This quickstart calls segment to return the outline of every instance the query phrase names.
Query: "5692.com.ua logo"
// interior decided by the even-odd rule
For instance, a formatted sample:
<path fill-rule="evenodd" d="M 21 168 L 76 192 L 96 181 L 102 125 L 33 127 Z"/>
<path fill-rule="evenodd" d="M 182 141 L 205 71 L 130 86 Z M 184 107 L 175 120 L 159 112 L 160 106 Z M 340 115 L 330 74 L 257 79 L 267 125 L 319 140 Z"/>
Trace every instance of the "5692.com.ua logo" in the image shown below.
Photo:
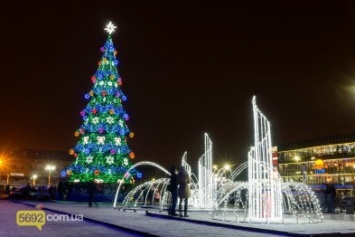
<path fill-rule="evenodd" d="M 49 222 L 55 221 L 53 222 L 60 221 L 83 221 L 83 215 L 81 214 L 47 214 L 42 210 L 18 210 L 16 214 L 16 219 L 17 225 L 22 226 L 36 226 L 40 231 L 45 224 L 47 220 Z"/>

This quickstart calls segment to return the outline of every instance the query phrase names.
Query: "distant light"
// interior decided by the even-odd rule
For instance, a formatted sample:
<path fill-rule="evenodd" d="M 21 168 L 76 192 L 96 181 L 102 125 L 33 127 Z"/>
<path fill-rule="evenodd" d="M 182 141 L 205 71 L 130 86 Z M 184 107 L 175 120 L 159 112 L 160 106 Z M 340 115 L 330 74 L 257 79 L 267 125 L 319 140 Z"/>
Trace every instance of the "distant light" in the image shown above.
<path fill-rule="evenodd" d="M 52 165 L 47 165 L 45 168 L 45 170 L 50 171 L 55 170 L 56 167 Z"/>

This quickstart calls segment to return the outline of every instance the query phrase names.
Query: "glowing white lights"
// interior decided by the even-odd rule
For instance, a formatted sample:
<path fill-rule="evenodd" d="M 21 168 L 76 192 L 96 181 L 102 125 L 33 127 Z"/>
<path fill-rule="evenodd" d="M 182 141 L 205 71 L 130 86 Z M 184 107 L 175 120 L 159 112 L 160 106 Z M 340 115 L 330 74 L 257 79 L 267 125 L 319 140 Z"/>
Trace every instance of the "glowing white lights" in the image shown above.
<path fill-rule="evenodd" d="M 249 179 L 248 198 L 249 201 L 248 208 L 249 221 L 282 221 L 283 216 L 282 203 L 281 180 L 278 176 L 273 175 L 272 154 L 270 123 L 257 107 L 255 95 L 252 100 L 254 117 L 254 147 L 249 153 L 249 158 L 248 175 Z"/>
<path fill-rule="evenodd" d="M 207 133 L 205 133 L 205 152 L 203 156 L 199 159 L 198 164 L 198 178 L 199 176 L 198 185 L 199 185 L 198 194 L 199 207 L 202 208 L 212 208 L 213 204 L 213 175 L 212 164 L 213 160 L 212 153 L 212 142 Z"/>
<path fill-rule="evenodd" d="M 322 221 L 323 218 L 320 205 L 314 192 L 305 184 L 293 182 L 283 182 L 281 177 L 272 164 L 272 148 L 270 123 L 257 107 L 255 97 L 253 99 L 254 123 L 254 145 L 248 154 L 248 161 L 243 163 L 234 170 L 230 164 L 226 164 L 220 168 L 213 164 L 212 141 L 206 132 L 204 136 L 205 152 L 198 160 L 198 178 L 191 172 L 191 168 L 187 161 L 187 153 L 185 152 L 183 156 L 181 165 L 184 166 L 191 176 L 191 180 L 192 194 L 188 204 L 194 208 L 211 210 L 211 219 L 217 220 L 219 218 L 225 221 L 229 217 L 231 221 L 263 223 L 285 223 L 284 210 L 291 214 L 293 218 L 287 219 L 293 219 L 300 223 L 305 220 L 308 223 L 316 223 Z M 142 201 L 144 206 L 149 205 L 148 201 L 151 196 L 155 194 L 155 190 L 159 189 L 161 196 L 158 204 L 161 211 L 168 203 L 170 192 L 166 191 L 169 182 L 168 178 L 156 178 L 139 185 L 127 194 L 122 203 L 122 208 L 129 208 L 133 202 L 133 207 L 137 207 Z M 129 171 L 141 165 L 147 165 L 155 167 L 168 174 L 170 173 L 159 165 L 152 162 L 146 161 L 135 164 L 124 174 L 129 176 Z M 248 182 L 237 181 L 236 177 L 248 168 Z M 119 185 L 116 192 L 114 204 L 115 209 L 123 179 L 116 181 Z M 229 177 L 225 174 L 230 173 Z"/>
<path fill-rule="evenodd" d="M 50 187 L 51 183 L 51 172 L 56 169 L 56 167 L 52 165 L 47 165 L 45 168 L 45 170 L 49 172 L 48 177 L 48 187 Z"/>
<path fill-rule="evenodd" d="M 111 23 L 113 22 L 109 22 L 106 26 L 106 28 L 104 30 L 108 32 L 110 34 L 112 34 L 115 30 L 115 28 L 118 28 L 116 26 Z"/>

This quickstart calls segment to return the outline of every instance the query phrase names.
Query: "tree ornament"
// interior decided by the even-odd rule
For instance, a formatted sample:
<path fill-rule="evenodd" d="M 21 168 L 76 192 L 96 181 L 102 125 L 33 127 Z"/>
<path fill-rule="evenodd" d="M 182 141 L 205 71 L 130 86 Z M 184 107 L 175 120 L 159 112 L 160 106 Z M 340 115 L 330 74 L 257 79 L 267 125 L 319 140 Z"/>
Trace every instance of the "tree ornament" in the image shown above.
<path fill-rule="evenodd" d="M 112 34 L 115 30 L 116 26 L 111 23 L 113 22 L 109 22 L 106 26 L 105 31 L 106 31 L 110 34 Z"/>
<path fill-rule="evenodd" d="M 86 159 L 86 163 L 90 164 L 91 163 L 93 162 L 93 157 L 91 156 L 87 156 Z"/>
<path fill-rule="evenodd" d="M 70 149 L 69 152 L 70 155 L 73 155 L 74 154 L 74 150 L 72 149 Z"/>
<path fill-rule="evenodd" d="M 104 136 L 98 136 L 97 139 L 97 144 L 99 145 L 103 145 L 105 141 L 106 137 Z"/>
<path fill-rule="evenodd" d="M 116 147 L 117 146 L 121 146 L 121 138 L 120 137 L 116 137 L 114 140 L 115 142 Z"/>
<path fill-rule="evenodd" d="M 114 118 L 110 116 L 106 118 L 106 122 L 109 124 L 113 124 L 114 122 Z"/>
<path fill-rule="evenodd" d="M 93 125 L 94 124 L 98 124 L 100 122 L 98 117 L 94 117 L 92 120 Z"/>
<path fill-rule="evenodd" d="M 109 163 L 107 164 L 112 165 L 114 162 L 114 158 L 112 156 L 108 156 L 106 159 L 106 163 Z"/>

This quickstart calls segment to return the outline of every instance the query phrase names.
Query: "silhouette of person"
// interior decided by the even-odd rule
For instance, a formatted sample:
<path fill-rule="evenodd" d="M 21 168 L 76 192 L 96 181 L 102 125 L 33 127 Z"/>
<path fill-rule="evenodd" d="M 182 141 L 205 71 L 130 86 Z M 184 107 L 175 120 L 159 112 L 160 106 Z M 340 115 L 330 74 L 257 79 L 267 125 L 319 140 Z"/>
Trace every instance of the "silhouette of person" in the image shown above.
<path fill-rule="evenodd" d="M 89 194 L 88 207 L 93 207 L 94 196 L 96 187 L 94 182 L 90 182 L 89 184 L 88 191 Z"/>
<path fill-rule="evenodd" d="M 325 200 L 327 209 L 327 213 L 335 213 L 335 208 L 336 194 L 336 190 L 334 184 L 326 184 L 325 196 Z"/>
<path fill-rule="evenodd" d="M 30 199 L 30 197 L 31 187 L 29 183 L 28 182 L 25 188 L 25 196 L 24 194 L 25 199 Z"/>
<path fill-rule="evenodd" d="M 170 205 L 168 210 L 168 214 L 174 216 L 178 216 L 176 212 L 176 208 L 178 196 L 178 177 L 176 173 L 176 169 L 173 165 L 170 169 L 171 177 L 170 175 L 169 188 L 168 192 L 169 190 L 171 193 L 171 205 Z"/>
<path fill-rule="evenodd" d="M 181 166 L 180 169 L 178 176 L 179 186 L 179 199 L 180 197 L 179 207 L 180 217 L 189 217 L 187 214 L 188 202 L 188 198 L 191 197 L 191 191 L 189 186 L 190 180 L 190 179 L 189 175 L 183 166 Z M 184 215 L 182 215 L 182 201 L 184 201 Z"/>

